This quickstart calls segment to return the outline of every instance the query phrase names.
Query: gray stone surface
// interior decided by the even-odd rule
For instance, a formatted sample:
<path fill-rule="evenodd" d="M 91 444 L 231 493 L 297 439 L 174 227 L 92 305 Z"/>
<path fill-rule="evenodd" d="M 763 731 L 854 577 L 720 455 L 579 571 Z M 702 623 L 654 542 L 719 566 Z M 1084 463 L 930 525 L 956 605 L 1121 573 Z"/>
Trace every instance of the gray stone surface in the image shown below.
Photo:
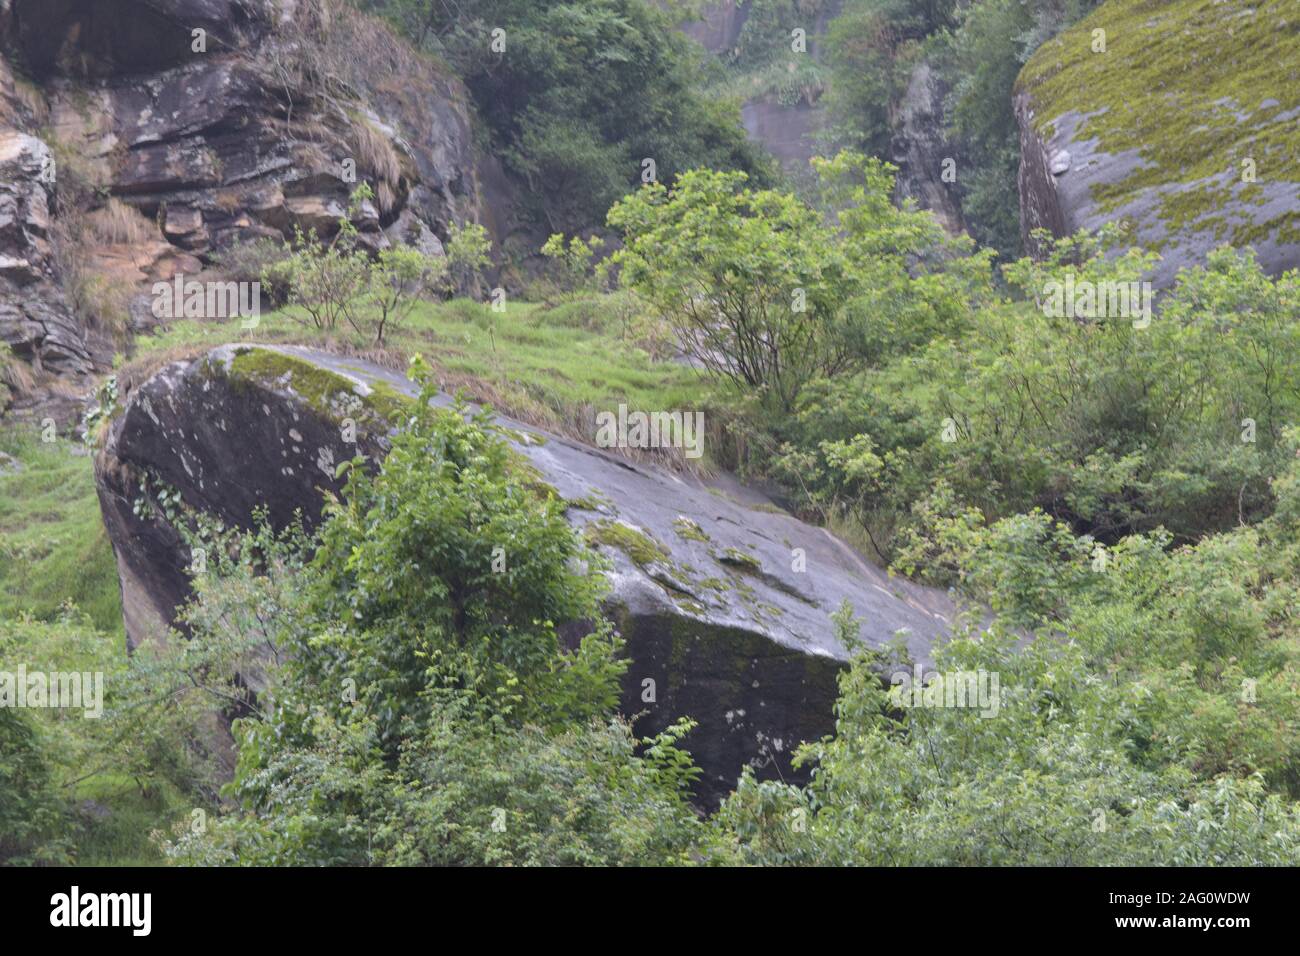
<path fill-rule="evenodd" d="M 571 504 L 567 516 L 578 527 L 614 521 L 660 545 L 663 558 L 640 562 L 616 546 L 600 545 L 611 561 L 608 609 L 627 641 L 632 663 L 625 683 L 624 710 L 643 714 L 637 730 L 651 734 L 685 713 L 700 722 L 686 742 L 705 771 L 699 796 L 708 803 L 728 791 L 745 763 L 790 779 L 789 755 L 798 742 L 830 733 L 837 675 L 849 653 L 835 638 L 829 615 L 847 598 L 862 621 L 862 640 L 876 646 L 901 635 L 914 658 L 927 662 L 929 647 L 947 628 L 955 609 L 946 594 L 891 578 L 833 535 L 783 513 L 751 491 L 733 495 L 695 479 L 651 467 L 501 418 L 547 483 Z M 254 506 L 266 506 L 273 522 L 283 524 L 300 508 L 311 522 L 320 511 L 320 490 L 338 491 L 331 464 L 354 456 L 333 422 L 295 396 L 290 383 L 238 381 L 221 374 L 241 346 L 226 346 L 200 358 L 167 366 L 134 391 L 114 423 L 96 469 L 103 513 L 117 555 L 129 638 L 133 645 L 161 634 L 190 590 L 180 540 L 167 524 L 139 518 L 133 507 L 146 472 L 179 490 L 188 506 L 245 525 Z M 380 380 L 409 395 L 415 388 L 397 373 L 356 360 L 296 347 L 275 348 L 340 375 L 340 390 L 363 395 Z M 387 429 L 363 426 L 357 436 L 362 451 L 373 459 L 384 454 Z M 655 682 L 653 703 L 642 697 L 646 680 Z M 807 570 L 794 570 L 800 548 Z"/>
<path fill-rule="evenodd" d="M 1093 197 L 1097 187 L 1120 182 L 1145 165 L 1138 148 L 1110 154 L 1101 148 L 1097 138 L 1084 138 L 1079 131 L 1090 117 L 1072 110 L 1050 119 L 1051 136 L 1044 140 L 1038 132 L 1040 118 L 1031 93 L 1019 92 L 1014 101 L 1020 132 L 1021 162 L 1018 178 L 1021 230 L 1027 249 L 1036 256 L 1043 251 L 1031 234 L 1041 228 L 1058 237 L 1084 229 L 1093 231 L 1108 222 L 1124 219 L 1134 224 L 1136 244 L 1158 249 L 1162 257 L 1149 278 L 1158 289 L 1173 286 L 1178 270 L 1203 263 L 1210 251 L 1229 242 L 1224 235 L 1225 223 L 1234 227 L 1271 221 L 1290 210 L 1300 209 L 1300 183 L 1281 180 L 1262 180 L 1256 184 L 1263 194 L 1259 202 L 1226 201 L 1213 214 L 1172 229 L 1159 217 L 1161 198 L 1174 192 L 1210 187 L 1228 190 L 1234 197 L 1247 187 L 1229 165 L 1217 178 L 1148 188 L 1115 210 L 1105 212 Z M 1262 268 L 1272 276 L 1300 266 L 1300 243 L 1280 241 L 1277 231 L 1253 245 Z"/>
<path fill-rule="evenodd" d="M 78 376 L 90 370 L 92 360 L 83 333 L 63 293 L 50 233 L 54 187 L 45 177 L 54 159 L 46 142 L 15 130 L 0 127 L 0 341 L 7 343 L 15 355 L 30 362 L 36 370 Z"/>
<path fill-rule="evenodd" d="M 912 72 L 907 89 L 897 109 L 896 131 L 891 142 L 891 159 L 899 168 L 896 189 L 898 199 L 913 198 L 921 209 L 929 210 L 949 234 L 958 235 L 965 229 L 955 183 L 943 182 L 943 164 L 946 159 L 955 158 L 955 151 L 944 139 L 944 100 L 947 91 L 928 61 L 921 60 Z"/>
<path fill-rule="evenodd" d="M 404 240 L 440 255 L 451 223 L 480 219 L 480 194 L 468 96 L 458 80 L 393 37 L 378 21 L 356 15 L 322 19 L 317 4 L 294 0 L 0 0 L 0 337 L 36 370 L 38 386 L 16 398 L 16 407 L 49 408 L 64 395 L 49 383 L 103 369 L 118 346 L 73 311 L 55 250 L 55 229 L 67 214 L 97 211 L 111 195 L 141 213 L 137 226 L 151 234 L 107 247 L 93 240 L 76 253 L 83 282 L 99 282 L 116 293 L 123 285 L 134 332 L 152 322 L 145 298 L 153 283 L 181 272 L 193 279 L 231 246 L 266 238 L 291 238 L 298 227 L 331 236 L 357 182 L 376 182 L 378 197 L 354 218 L 363 244 L 373 249 Z M 57 164 L 55 181 L 37 181 L 43 162 L 53 151 L 68 161 Z M 193 30 L 206 30 L 206 51 L 194 50 Z"/>

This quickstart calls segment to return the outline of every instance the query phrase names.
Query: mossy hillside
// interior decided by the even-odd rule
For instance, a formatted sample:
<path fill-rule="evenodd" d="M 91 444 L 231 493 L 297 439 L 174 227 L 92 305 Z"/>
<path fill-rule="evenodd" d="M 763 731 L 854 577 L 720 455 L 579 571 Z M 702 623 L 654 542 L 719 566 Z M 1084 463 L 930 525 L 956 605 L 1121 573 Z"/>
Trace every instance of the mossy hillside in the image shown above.
<path fill-rule="evenodd" d="M 1071 110 L 1086 117 L 1075 134 L 1081 139 L 1098 138 L 1100 151 L 1117 154 L 1136 149 L 1144 163 L 1121 181 L 1093 189 L 1093 198 L 1104 212 L 1118 211 L 1145 189 L 1176 186 L 1160 196 L 1158 216 L 1172 232 L 1189 227 L 1213 231 L 1219 240 L 1245 246 L 1277 232 L 1279 242 L 1300 242 L 1300 211 L 1287 211 L 1265 222 L 1232 220 L 1222 212 L 1227 203 L 1263 204 L 1262 190 L 1242 181 L 1242 160 L 1253 159 L 1258 182 L 1300 182 L 1300 10 L 1293 0 L 1172 0 L 1111 0 L 1037 51 L 1020 74 L 1016 90 L 1032 94 L 1039 134 L 1046 140 L 1052 133 L 1052 122 Z M 1093 30 L 1105 30 L 1106 53 L 1093 52 Z"/>

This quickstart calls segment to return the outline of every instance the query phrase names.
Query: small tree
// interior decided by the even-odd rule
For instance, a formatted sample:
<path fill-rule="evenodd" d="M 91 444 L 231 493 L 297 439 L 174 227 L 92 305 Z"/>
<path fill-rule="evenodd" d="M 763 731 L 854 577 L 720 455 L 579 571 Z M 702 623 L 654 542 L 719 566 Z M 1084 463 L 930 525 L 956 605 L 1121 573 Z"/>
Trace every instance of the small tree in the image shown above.
<path fill-rule="evenodd" d="M 374 343 L 381 346 L 390 323 L 404 319 L 409 315 L 417 300 L 430 290 L 444 285 L 448 269 L 446 260 L 428 256 L 411 247 L 400 246 L 382 250 L 369 270 L 370 303 L 377 314 L 374 323 Z"/>
<path fill-rule="evenodd" d="M 604 240 L 596 235 L 584 240 L 578 236 L 571 237 L 566 244 L 563 234 L 556 233 L 550 236 L 539 252 L 555 263 L 560 290 L 565 293 L 599 291 L 606 281 L 611 263 L 608 259 L 593 263 L 600 250 L 604 247 Z"/>
<path fill-rule="evenodd" d="M 296 229 L 290 257 L 262 269 L 263 283 L 288 290 L 288 302 L 305 310 L 318 330 L 333 331 L 342 317 L 357 333 L 372 337 L 374 345 L 381 345 L 393 322 L 407 317 L 418 299 L 446 282 L 448 263 L 407 246 L 390 247 L 379 252 L 373 259 L 365 249 L 359 247 L 357 230 L 352 221 L 363 203 L 374 196 L 368 184 L 362 184 L 352 194 L 348 214 L 338 220 L 338 230 L 328 245 L 319 241 L 314 230 L 304 234 L 301 228 Z"/>
<path fill-rule="evenodd" d="M 702 367 L 745 391 L 756 390 L 778 408 L 789 408 L 800 385 L 814 375 L 834 375 L 847 359 L 842 340 L 835 336 L 834 318 L 840 305 L 852 292 L 852 282 L 837 251 L 834 233 L 821 214 L 792 195 L 776 191 L 747 189 L 745 174 L 695 170 L 682 175 L 671 190 L 658 183 L 643 187 L 610 209 L 609 223 L 624 233 L 626 246 L 613 257 L 623 268 L 622 280 L 653 304 L 676 333 L 681 349 Z"/>
<path fill-rule="evenodd" d="M 293 254 L 286 260 L 263 269 L 262 280 L 269 285 L 288 286 L 288 303 L 304 308 L 317 330 L 334 331 L 341 317 L 357 329 L 357 322 L 353 311 L 356 300 L 366 289 L 370 262 L 365 252 L 357 248 L 357 231 L 351 216 L 374 195 L 368 184 L 362 183 L 352 194 L 348 212 L 338 220 L 338 230 L 328 244 L 320 241 L 314 228 L 306 233 L 297 225 L 292 243 Z"/>
<path fill-rule="evenodd" d="M 460 225 L 453 222 L 450 227 L 450 234 L 446 249 L 447 260 L 454 294 L 471 297 L 478 289 L 482 271 L 490 265 L 491 242 L 486 229 L 481 224 L 469 222 Z"/>

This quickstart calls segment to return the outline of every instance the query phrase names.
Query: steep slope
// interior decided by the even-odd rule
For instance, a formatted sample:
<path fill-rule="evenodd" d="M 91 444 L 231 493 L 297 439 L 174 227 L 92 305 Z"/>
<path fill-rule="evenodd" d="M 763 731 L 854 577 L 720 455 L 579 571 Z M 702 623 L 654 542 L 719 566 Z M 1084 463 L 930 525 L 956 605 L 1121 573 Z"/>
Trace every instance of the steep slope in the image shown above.
<path fill-rule="evenodd" d="M 840 12 L 841 0 L 824 0 L 808 5 L 809 14 L 790 19 L 790 30 L 775 21 L 751 28 L 756 46 L 776 48 L 764 61 L 744 49 L 745 32 L 754 6 L 741 0 L 714 0 L 701 6 L 698 19 L 683 22 L 680 28 L 712 54 L 726 61 L 739 55 L 742 61 L 731 67 L 741 85 L 747 88 L 741 110 L 742 120 L 750 139 L 766 148 L 792 176 L 808 176 L 808 160 L 821 152 L 818 136 L 827 125 L 826 111 L 819 103 L 822 87 L 805 76 L 810 64 L 814 70 L 823 58 L 822 41 L 829 23 Z M 793 39 L 789 31 L 795 27 L 805 31 L 805 50 L 799 53 L 791 49 Z"/>
<path fill-rule="evenodd" d="M 1024 68 L 1017 85 L 1016 110 L 1021 129 L 1021 228 L 1029 249 L 1039 251 L 1030 233 L 1043 227 L 1057 236 L 1122 218 L 1135 224 L 1137 241 L 1160 252 L 1164 258 L 1153 279 L 1166 287 L 1181 266 L 1199 262 L 1216 245 L 1253 246 L 1267 271 L 1276 274 L 1300 264 L 1300 8 L 1290 0 L 1248 3 L 1243 0 L 1111 0 L 1061 36 L 1044 44 Z"/>

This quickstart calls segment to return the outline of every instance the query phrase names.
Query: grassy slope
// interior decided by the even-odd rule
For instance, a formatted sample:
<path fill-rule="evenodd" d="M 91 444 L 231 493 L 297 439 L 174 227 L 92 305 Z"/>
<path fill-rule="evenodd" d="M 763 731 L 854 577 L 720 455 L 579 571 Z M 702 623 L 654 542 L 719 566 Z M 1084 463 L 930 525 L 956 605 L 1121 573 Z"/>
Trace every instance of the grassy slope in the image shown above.
<path fill-rule="evenodd" d="M 53 619 L 65 602 L 71 602 L 88 615 L 96 628 L 112 639 L 123 639 L 120 599 L 115 564 L 96 498 L 91 457 L 66 441 L 44 444 L 33 430 L 0 432 L 0 449 L 20 460 L 21 471 L 0 474 L 0 613 L 0 618 L 13 618 L 24 612 L 43 620 Z"/>
<path fill-rule="evenodd" d="M 1146 165 L 1093 197 L 1109 210 L 1118 210 L 1138 192 L 1157 186 L 1200 183 L 1187 190 L 1172 190 L 1163 200 L 1159 217 L 1175 229 L 1191 223 L 1216 228 L 1224 239 L 1244 246 L 1279 228 L 1290 241 L 1300 241 L 1300 210 L 1292 210 L 1262 224 L 1231 223 L 1217 213 L 1233 193 L 1212 180 L 1228 171 L 1239 178 L 1242 159 L 1254 159 L 1259 180 L 1300 181 L 1300 9 L 1292 0 L 1163 0 L 1109 0 L 1081 22 L 1041 47 L 1024 68 L 1017 85 L 1034 96 L 1041 132 L 1048 133 L 1052 121 L 1070 109 L 1089 116 L 1078 135 L 1097 138 L 1108 153 L 1138 149 Z M 1236 193 L 1238 201 L 1260 202 L 1260 187 L 1248 185 Z M 1093 53 L 1093 30 L 1105 30 L 1106 53 Z"/>
<path fill-rule="evenodd" d="M 30 671 L 102 671 L 109 686 L 126 665 L 125 641 L 115 563 L 96 499 L 91 457 L 65 440 L 45 444 L 32 428 L 0 428 L 0 448 L 19 461 L 21 470 L 0 474 L 0 629 L 17 634 L 16 660 L 0 663 L 7 670 L 22 662 Z M 46 748 L 78 823 L 72 846 L 77 862 L 88 865 L 156 864 L 161 861 L 149 832 L 186 810 L 174 789 L 157 781 L 143 785 L 114 769 L 114 751 L 98 722 L 85 720 L 79 712 L 40 711 Z"/>
<path fill-rule="evenodd" d="M 588 440 L 594 439 L 594 414 L 626 402 L 632 409 L 652 410 L 699 409 L 707 400 L 707 387 L 698 374 L 677 362 L 655 360 L 636 343 L 633 316 L 622 313 L 619 296 L 606 296 L 549 307 L 526 303 L 509 304 L 501 314 L 475 302 L 419 303 L 410 317 L 390 333 L 384 350 L 374 354 L 370 344 L 347 328 L 326 336 L 283 311 L 262 316 L 258 328 L 246 332 L 237 321 L 188 320 L 175 322 L 158 335 L 136 339 L 137 356 L 189 346 L 241 341 L 315 344 L 367 356 L 400 369 L 418 351 L 440 374 L 447 389 L 464 388 L 469 396 L 519 419 Z"/>

